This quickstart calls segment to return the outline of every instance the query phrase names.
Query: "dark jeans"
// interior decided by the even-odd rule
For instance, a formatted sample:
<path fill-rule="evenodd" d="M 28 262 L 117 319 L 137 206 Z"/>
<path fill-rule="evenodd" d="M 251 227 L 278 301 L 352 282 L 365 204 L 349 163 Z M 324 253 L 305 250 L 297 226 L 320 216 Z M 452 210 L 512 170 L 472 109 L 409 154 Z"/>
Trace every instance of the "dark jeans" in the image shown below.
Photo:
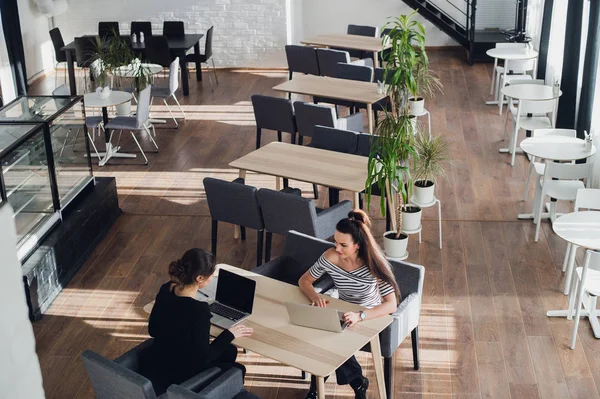
<path fill-rule="evenodd" d="M 362 369 L 360 365 L 354 356 L 352 356 L 336 370 L 336 377 L 338 385 L 344 385 L 348 384 L 353 380 L 357 378 L 362 376 Z M 316 387 L 317 381 L 315 375 L 311 376 L 311 381 L 310 390 L 316 391 Z M 326 376 L 325 380 L 328 378 Z"/>
<path fill-rule="evenodd" d="M 238 352 L 237 348 L 233 344 L 229 344 L 221 355 L 217 358 L 213 360 L 210 364 L 208 368 L 213 367 L 217 367 L 221 368 L 223 372 L 233 367 L 237 368 L 241 370 L 244 378 L 246 374 L 246 368 L 241 364 L 236 362 Z"/>

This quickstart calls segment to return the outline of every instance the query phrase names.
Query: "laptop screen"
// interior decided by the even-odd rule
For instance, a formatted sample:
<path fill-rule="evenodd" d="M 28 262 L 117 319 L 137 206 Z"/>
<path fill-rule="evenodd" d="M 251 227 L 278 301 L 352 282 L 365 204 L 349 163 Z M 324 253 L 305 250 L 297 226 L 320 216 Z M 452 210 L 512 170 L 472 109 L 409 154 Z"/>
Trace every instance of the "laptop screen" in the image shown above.
<path fill-rule="evenodd" d="M 216 295 L 216 300 L 220 303 L 247 313 L 252 313 L 256 282 L 253 280 L 220 268 L 218 277 Z"/>

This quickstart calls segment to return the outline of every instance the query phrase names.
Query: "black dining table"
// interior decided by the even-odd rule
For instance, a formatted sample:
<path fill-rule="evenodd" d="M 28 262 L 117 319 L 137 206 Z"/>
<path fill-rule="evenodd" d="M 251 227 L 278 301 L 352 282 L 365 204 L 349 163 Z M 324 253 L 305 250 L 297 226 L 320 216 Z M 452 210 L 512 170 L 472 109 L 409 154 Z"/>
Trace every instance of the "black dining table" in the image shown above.
<path fill-rule="evenodd" d="M 167 37 L 167 39 L 171 53 L 175 57 L 179 57 L 181 71 L 182 89 L 185 96 L 189 95 L 189 87 L 187 63 L 185 59 L 186 52 L 193 47 L 195 55 L 200 55 L 200 48 L 199 41 L 205 35 L 201 34 L 186 34 L 182 36 L 177 36 Z M 74 41 L 61 48 L 61 51 L 64 51 L 66 55 L 71 95 L 76 95 L 77 92 L 74 65 L 75 57 L 75 43 Z M 145 42 L 134 42 L 131 49 L 135 52 L 143 53 L 145 50 Z M 197 81 L 202 81 L 201 63 L 196 60 L 196 75 Z"/>

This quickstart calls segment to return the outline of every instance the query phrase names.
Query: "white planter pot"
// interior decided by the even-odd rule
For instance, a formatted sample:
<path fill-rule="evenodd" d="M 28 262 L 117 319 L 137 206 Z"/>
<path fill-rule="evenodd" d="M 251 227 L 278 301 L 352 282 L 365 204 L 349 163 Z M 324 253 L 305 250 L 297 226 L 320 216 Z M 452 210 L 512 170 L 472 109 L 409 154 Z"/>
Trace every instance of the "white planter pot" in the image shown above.
<path fill-rule="evenodd" d="M 434 190 L 435 186 L 432 182 L 428 181 L 426 182 L 431 184 L 430 186 L 422 187 L 416 184 L 413 185 L 413 190 L 415 202 L 419 204 L 430 204 L 434 199 Z"/>
<path fill-rule="evenodd" d="M 128 102 L 118 105 L 115 107 L 116 115 L 119 116 L 131 116 L 131 101 L 128 101 Z"/>
<path fill-rule="evenodd" d="M 416 212 L 407 212 L 403 211 L 402 228 L 403 231 L 414 231 L 418 230 L 421 225 L 421 218 L 422 212 L 421 208 Z"/>
<path fill-rule="evenodd" d="M 395 238 L 396 231 L 389 231 L 384 233 L 383 240 L 385 254 L 389 257 L 394 258 L 402 258 L 406 254 L 408 242 L 408 236 L 404 234 L 400 239 L 395 239 L 387 238 L 388 234 Z"/>
<path fill-rule="evenodd" d="M 424 112 L 424 97 L 419 97 L 418 96 L 416 100 L 413 96 L 409 100 L 409 114 L 412 115 L 416 115 L 418 116 L 423 114 Z"/>

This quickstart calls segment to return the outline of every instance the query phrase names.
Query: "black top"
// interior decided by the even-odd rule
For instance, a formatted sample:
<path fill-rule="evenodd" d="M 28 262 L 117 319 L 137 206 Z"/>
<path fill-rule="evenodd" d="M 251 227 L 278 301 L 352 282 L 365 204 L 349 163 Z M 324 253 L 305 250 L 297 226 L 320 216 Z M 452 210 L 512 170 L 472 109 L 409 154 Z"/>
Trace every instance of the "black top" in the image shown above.
<path fill-rule="evenodd" d="M 155 303 L 150 316 L 148 329 L 149 335 L 154 338 L 153 355 L 149 365 L 148 376 L 151 380 L 156 391 L 161 391 L 171 384 L 179 384 L 205 369 L 218 359 L 228 345 L 233 341 L 234 337 L 230 331 L 224 330 L 211 344 L 209 340 L 211 314 L 207 303 L 198 301 L 192 298 L 177 296 L 172 290 L 169 282 L 162 285 L 156 297 Z"/>
<path fill-rule="evenodd" d="M 198 43 L 200 39 L 205 35 L 202 34 L 186 34 L 183 36 L 167 37 L 169 45 L 170 50 L 175 51 L 186 51 Z M 141 51 L 145 50 L 145 43 L 136 42 L 131 45 L 132 50 Z M 75 46 L 74 42 L 72 42 L 61 48 L 62 51 L 75 51 Z M 86 35 L 92 37 L 94 36 Z"/>

